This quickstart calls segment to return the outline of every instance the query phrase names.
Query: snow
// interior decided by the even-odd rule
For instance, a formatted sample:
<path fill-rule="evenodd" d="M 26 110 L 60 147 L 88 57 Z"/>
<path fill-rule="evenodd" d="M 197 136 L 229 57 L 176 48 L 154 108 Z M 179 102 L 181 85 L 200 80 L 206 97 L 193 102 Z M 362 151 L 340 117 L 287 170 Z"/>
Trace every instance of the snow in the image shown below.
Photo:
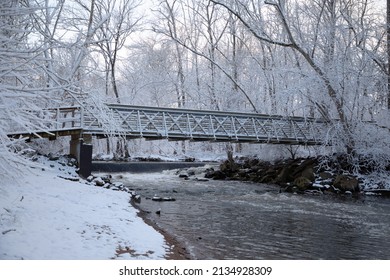
<path fill-rule="evenodd" d="M 36 163 L 37 167 L 20 178 L 20 183 L 3 183 L 0 187 L 0 259 L 33 259 L 48 260 L 52 259 L 65 260 L 69 259 L 78 260 L 119 259 L 164 259 L 170 248 L 166 243 L 163 236 L 137 216 L 137 210 L 129 204 L 129 194 L 88 185 L 82 180 L 76 182 L 64 179 L 59 177 L 77 178 L 74 168 L 61 164 L 61 160 L 51 161 L 40 156 Z M 115 252 L 120 248 L 128 251 L 122 255 Z"/>

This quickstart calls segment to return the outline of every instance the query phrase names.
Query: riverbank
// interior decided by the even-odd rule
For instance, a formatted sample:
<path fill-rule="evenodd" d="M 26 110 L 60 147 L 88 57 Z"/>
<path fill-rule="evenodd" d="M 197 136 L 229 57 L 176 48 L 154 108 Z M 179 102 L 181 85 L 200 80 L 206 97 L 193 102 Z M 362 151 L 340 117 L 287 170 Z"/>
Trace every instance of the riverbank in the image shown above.
<path fill-rule="evenodd" d="M 132 203 L 133 207 L 138 210 L 138 217 L 142 218 L 145 223 L 151 226 L 156 230 L 163 235 L 166 241 L 170 246 L 171 250 L 167 253 L 166 258 L 168 260 L 189 260 L 193 259 L 193 258 L 183 243 L 177 240 L 174 236 L 170 234 L 165 230 L 161 227 L 157 225 L 157 224 L 154 220 L 150 218 L 149 213 L 147 213 L 140 208 L 136 203 Z"/>
<path fill-rule="evenodd" d="M 53 156 L 47 157 L 38 155 L 31 151 L 29 156 L 31 163 L 23 167 L 24 174 L 18 177 L 18 182 L 3 181 L 0 187 L 0 259 L 77 260 L 131 259 L 140 260 L 147 259 L 160 260 L 180 256 L 177 243 L 162 231 L 158 231 L 146 223 L 139 215 L 139 211 L 129 203 L 129 194 L 111 189 L 93 187 L 89 181 L 79 179 L 73 159 L 61 156 Z"/>
<path fill-rule="evenodd" d="M 128 186 L 121 181 L 122 176 L 119 172 L 114 174 L 120 174 L 115 176 L 115 179 L 111 174 L 105 175 L 101 175 L 103 174 L 107 174 L 107 172 L 94 176 L 96 175 L 92 175 L 87 178 L 85 184 L 95 187 L 117 192 L 124 192 L 129 194 L 129 203 L 133 208 L 137 210 L 137 216 L 142 219 L 144 223 L 152 227 L 163 236 L 169 248 L 170 248 L 165 257 L 166 259 L 171 260 L 187 260 L 192 258 L 190 254 L 184 245 L 162 228 L 158 226 L 156 222 L 152 220 L 148 214 L 139 207 L 139 204 L 143 198 L 136 191 L 133 187 Z M 127 249 L 121 249 L 118 251 L 122 254 L 127 253 Z"/>
<path fill-rule="evenodd" d="M 390 196 L 390 172 L 386 171 L 381 172 L 374 166 L 363 160 L 356 162 L 352 165 L 347 161 L 345 156 L 341 155 L 340 156 L 324 157 L 313 157 L 281 160 L 274 162 L 263 161 L 255 157 L 251 158 L 247 157 L 239 158 L 232 162 L 227 160 L 222 163 L 218 169 L 211 169 L 206 173 L 205 177 L 209 179 L 220 180 L 229 180 L 248 181 L 267 184 L 274 184 L 280 187 L 280 192 L 310 193 L 352 195 L 357 196 L 364 194 Z"/>

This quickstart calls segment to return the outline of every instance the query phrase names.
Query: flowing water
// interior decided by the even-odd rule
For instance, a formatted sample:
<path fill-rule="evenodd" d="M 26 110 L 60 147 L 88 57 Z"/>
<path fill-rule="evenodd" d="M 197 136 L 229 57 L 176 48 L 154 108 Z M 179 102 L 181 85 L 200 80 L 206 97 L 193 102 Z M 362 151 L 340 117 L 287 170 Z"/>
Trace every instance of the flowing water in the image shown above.
<path fill-rule="evenodd" d="M 350 197 L 334 197 L 327 195 L 301 195 L 286 193 L 280 193 L 277 187 L 268 185 L 230 181 L 196 181 L 196 175 L 185 181 L 172 171 L 149 173 L 122 173 L 121 181 L 135 189 L 143 197 L 139 208 L 149 212 L 148 217 L 185 244 L 196 259 L 390 259 L 390 199 L 372 196 L 367 196 L 357 199 Z M 163 197 L 174 197 L 176 201 L 158 202 L 149 199 L 156 195 Z M 155 214 L 160 209 L 161 215 Z M 114 179 L 119 176 L 114 174 Z"/>

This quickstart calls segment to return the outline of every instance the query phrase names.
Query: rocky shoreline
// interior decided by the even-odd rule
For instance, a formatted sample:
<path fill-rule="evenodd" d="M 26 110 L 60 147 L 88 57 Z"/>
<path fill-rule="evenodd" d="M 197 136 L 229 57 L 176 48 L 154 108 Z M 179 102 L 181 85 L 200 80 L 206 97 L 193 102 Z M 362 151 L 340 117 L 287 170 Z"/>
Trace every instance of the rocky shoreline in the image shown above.
<path fill-rule="evenodd" d="M 379 180 L 368 182 L 368 175 L 375 171 L 373 168 L 365 168 L 362 173 L 357 173 L 352 170 L 356 167 L 351 165 L 341 156 L 331 158 L 313 157 L 281 160 L 273 163 L 260 160 L 256 158 L 238 158 L 232 162 L 227 160 L 222 163 L 218 169 L 210 169 L 206 171 L 205 178 L 217 180 L 231 180 L 248 181 L 267 184 L 273 184 L 280 187 L 280 192 L 308 193 L 315 194 L 337 194 L 358 196 L 364 194 L 373 194 L 385 196 L 390 196 L 390 190 L 387 185 Z M 363 167 L 364 162 L 360 163 Z"/>
<path fill-rule="evenodd" d="M 382 179 L 372 176 L 376 171 L 375 166 L 371 166 L 362 159 L 353 166 L 345 159 L 347 158 L 343 155 L 328 157 L 313 157 L 290 159 L 285 159 L 273 162 L 263 161 L 255 157 L 237 157 L 232 161 L 227 160 L 221 163 L 217 169 L 213 167 L 205 170 L 203 179 L 197 176 L 196 180 L 228 180 L 249 181 L 257 183 L 272 184 L 280 187 L 280 192 L 306 193 L 317 194 L 336 194 L 357 196 L 367 194 L 380 195 L 386 197 L 390 197 L 390 166 L 388 171 L 388 178 Z M 120 182 L 111 182 L 111 176 L 107 175 L 102 177 L 90 176 L 87 180 L 87 184 L 95 185 L 116 191 L 125 191 L 133 195 L 132 190 L 125 186 Z M 195 176 L 191 168 L 182 168 L 183 171 L 179 172 L 178 176 L 185 179 Z M 74 165 L 73 159 L 69 158 L 68 165 Z M 78 180 L 75 178 L 69 178 L 69 180 Z M 133 197 L 133 199 L 140 199 L 140 197 Z M 360 168 L 360 172 L 355 171 Z M 54 158 L 50 160 L 55 160 L 58 158 Z"/>

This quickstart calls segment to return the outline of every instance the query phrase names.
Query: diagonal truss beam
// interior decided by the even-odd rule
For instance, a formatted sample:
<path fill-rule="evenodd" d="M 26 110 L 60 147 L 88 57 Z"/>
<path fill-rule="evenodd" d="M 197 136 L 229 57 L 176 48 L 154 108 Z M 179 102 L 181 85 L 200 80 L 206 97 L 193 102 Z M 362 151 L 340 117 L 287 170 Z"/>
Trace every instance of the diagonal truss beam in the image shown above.
<path fill-rule="evenodd" d="M 114 133 L 110 130 L 110 135 L 119 135 L 131 138 L 161 139 L 180 140 L 267 143 L 313 145 L 324 144 L 330 129 L 328 123 L 319 119 L 311 118 L 289 117 L 233 112 L 227 112 L 169 108 L 146 107 L 117 104 L 107 104 L 110 114 L 118 127 Z M 23 127 L 19 128 L 15 125 L 10 125 L 10 130 L 7 135 L 12 136 L 37 134 L 44 135 L 69 135 L 76 129 L 84 133 L 101 136 L 108 136 L 106 129 L 108 124 L 94 115 L 90 110 L 86 110 L 80 107 L 45 109 L 32 114 L 37 114 L 37 121 L 44 124 L 43 131 L 30 131 Z"/>
<path fill-rule="evenodd" d="M 122 133 L 131 138 L 143 137 L 149 139 L 160 139 L 164 138 L 174 140 L 242 142 L 267 143 L 294 144 L 314 145 L 322 143 L 322 139 L 325 139 L 325 134 L 327 123 L 321 120 L 312 118 L 287 117 L 256 114 L 250 114 L 235 112 L 225 112 L 170 108 L 162 108 L 135 106 L 116 104 L 108 104 L 108 107 L 116 113 L 121 122 Z M 95 134 L 104 134 L 104 131 L 88 127 L 89 132 Z"/>

